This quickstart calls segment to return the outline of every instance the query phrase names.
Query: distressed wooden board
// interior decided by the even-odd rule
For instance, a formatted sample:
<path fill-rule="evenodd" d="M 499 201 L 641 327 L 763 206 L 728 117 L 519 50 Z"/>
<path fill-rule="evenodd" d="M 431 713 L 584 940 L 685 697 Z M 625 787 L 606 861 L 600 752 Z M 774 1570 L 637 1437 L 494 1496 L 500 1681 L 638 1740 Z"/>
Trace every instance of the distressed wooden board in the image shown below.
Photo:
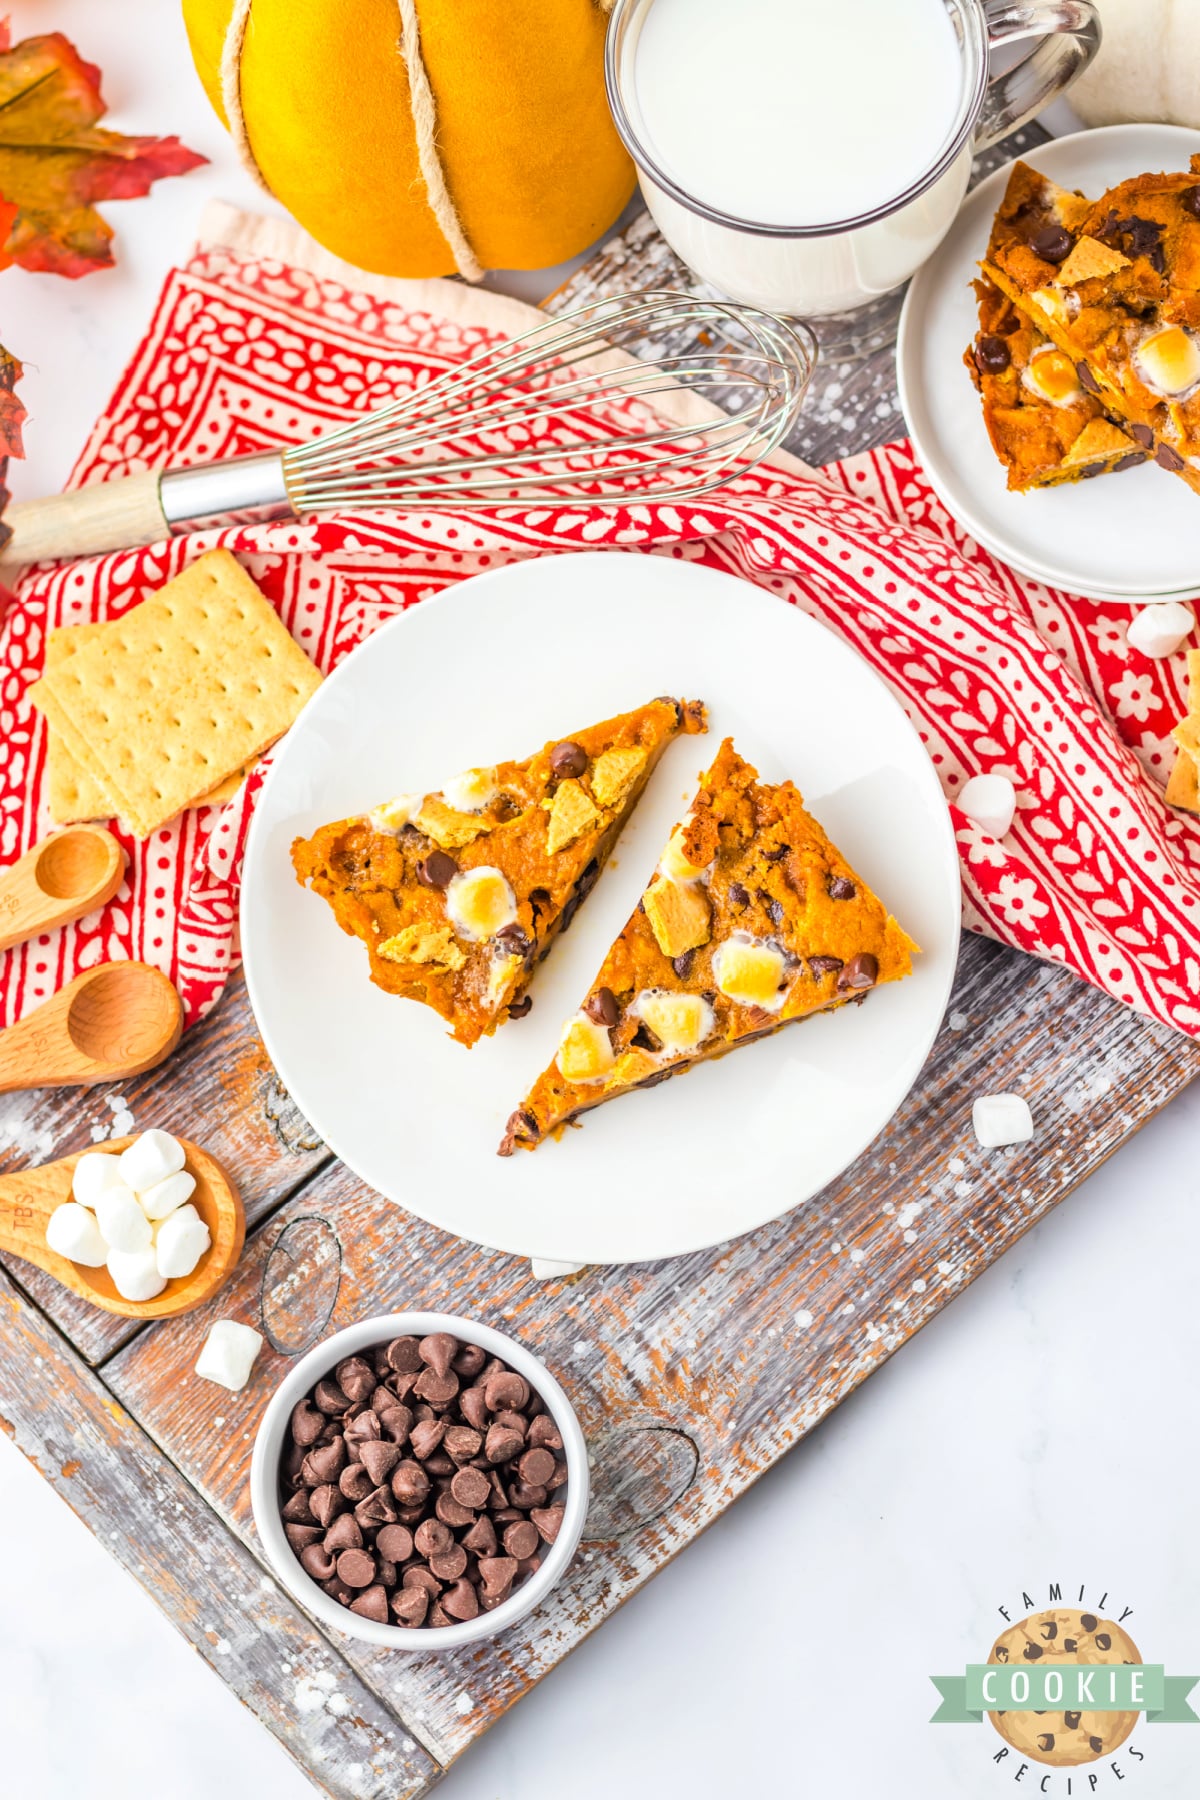
<path fill-rule="evenodd" d="M 274 1080 L 238 983 L 164 1070 L 122 1087 L 140 1125 L 168 1122 L 204 1140 L 240 1174 L 255 1225 L 236 1279 L 208 1313 L 137 1332 L 38 1291 L 34 1298 L 99 1372 L 93 1376 L 18 1297 L 0 1305 L 0 1352 L 10 1369 L 51 1364 L 55 1400 L 9 1399 L 20 1442 L 48 1473 L 71 1466 L 69 1496 L 192 1640 L 211 1588 L 182 1585 L 161 1558 L 135 1557 L 117 1531 L 147 1467 L 178 1496 L 184 1536 L 213 1549 L 220 1594 L 272 1594 L 216 1668 L 330 1794 L 406 1795 L 421 1787 L 679 1550 L 951 1298 L 1200 1071 L 1200 1046 L 1140 1019 L 1065 973 L 978 939 L 965 941 L 948 1018 L 920 1081 L 889 1129 L 849 1173 L 802 1209 L 727 1248 L 636 1270 L 589 1270 L 565 1282 L 536 1285 L 525 1262 L 469 1248 L 377 1199 L 326 1154 Z M 588 1538 L 567 1580 L 535 1618 L 489 1647 L 402 1661 L 323 1634 L 288 1608 L 263 1572 L 248 1515 L 246 1475 L 252 1433 L 279 1370 L 327 1327 L 414 1301 L 470 1311 L 523 1335 L 560 1375 L 579 1408 L 597 1464 Z M 814 463 L 866 448 L 901 430 L 889 348 L 822 370 L 789 447 Z M 396 1739 L 424 1745 L 382 1786 L 370 1786 L 359 1742 L 297 1715 L 301 1662 L 254 1653 L 257 1631 L 320 1647 L 341 1694 L 362 1683 L 354 1711 L 369 1722 L 394 1714 Z M 0 1168 L 65 1153 L 114 1117 L 103 1093 L 14 1095 L 0 1102 Z M 690 283 L 646 219 L 636 219 L 549 302 L 554 311 L 619 288 Z M 262 1322 L 272 1339 L 245 1394 L 235 1397 L 192 1378 L 196 1348 L 215 1314 Z M 969 1128 L 970 1097 L 1001 1086 L 1026 1093 L 1038 1118 L 1038 1141 L 1007 1153 L 981 1152 Z M 585 1155 L 586 1142 L 574 1138 L 553 1154 Z"/>
<path fill-rule="evenodd" d="M 119 1135 L 119 1131 L 161 1126 L 203 1143 L 235 1177 L 251 1228 L 330 1155 L 282 1087 L 253 1025 L 243 978 L 237 974 L 203 1029 L 190 1032 L 164 1068 L 118 1084 L 90 1089 L 46 1089 L 0 1096 L 0 1173 L 48 1161 L 89 1146 L 98 1134 Z M 70 1294 L 50 1277 L 15 1258 L 0 1257 L 0 1262 L 92 1364 L 98 1362 L 134 1334 L 138 1323 L 105 1313 Z"/>
<path fill-rule="evenodd" d="M 0 1317 L 6 1369 L 21 1368 L 23 1379 L 6 1381 L 0 1401 L 0 1425 L 123 1566 L 154 1593 L 188 1641 L 264 1722 L 303 1769 L 341 1800 L 409 1800 L 427 1789 L 437 1770 L 383 1698 L 370 1691 L 273 1579 L 264 1576 L 222 1525 L 34 1306 L 0 1272 Z"/>
<path fill-rule="evenodd" d="M 522 1625 L 492 1646 L 408 1660 L 398 1683 L 395 1658 L 347 1640 L 342 1651 L 368 1685 L 388 1694 L 442 1764 L 452 1759 L 575 1644 L 721 1513 L 750 1483 L 1200 1069 L 1200 1048 L 1164 1027 L 1152 1027 L 1064 972 L 973 938 L 964 945 L 953 1005 L 920 1081 L 881 1138 L 848 1174 L 793 1214 L 724 1248 L 641 1268 L 590 1269 L 565 1283 L 537 1284 L 526 1261 L 472 1248 L 382 1202 L 338 1162 L 321 1173 L 258 1233 L 232 1283 L 207 1311 L 143 1333 L 105 1365 L 106 1382 L 253 1552 L 247 1483 L 253 1429 L 290 1356 L 361 1317 L 411 1306 L 466 1312 L 519 1333 L 561 1379 L 578 1410 L 595 1459 L 595 1497 L 582 1556 L 530 1628 Z M 280 1348 L 261 1358 L 252 1387 L 235 1397 L 185 1377 L 211 1318 L 224 1313 L 257 1324 Z M 971 1095 L 999 1087 L 1024 1093 L 1039 1123 L 1036 1142 L 1003 1153 L 981 1150 L 970 1126 Z M 569 1165 L 587 1152 L 584 1130 L 543 1151 Z"/>

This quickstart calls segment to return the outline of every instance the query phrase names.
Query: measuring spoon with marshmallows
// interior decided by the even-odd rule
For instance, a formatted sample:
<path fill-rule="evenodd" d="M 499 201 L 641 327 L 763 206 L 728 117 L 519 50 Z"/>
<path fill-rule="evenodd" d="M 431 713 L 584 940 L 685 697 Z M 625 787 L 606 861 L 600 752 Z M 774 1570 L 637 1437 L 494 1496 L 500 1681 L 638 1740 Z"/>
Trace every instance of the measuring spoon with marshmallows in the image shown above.
<path fill-rule="evenodd" d="M 0 1176 L 0 1249 L 40 1268 L 74 1293 L 111 1313 L 138 1319 L 163 1319 L 186 1313 L 203 1304 L 222 1286 L 238 1260 L 245 1238 L 245 1219 L 241 1201 L 228 1175 L 211 1155 L 189 1140 L 176 1140 L 185 1158 L 182 1171 L 195 1181 L 186 1201 L 207 1228 L 211 1242 L 189 1274 L 166 1281 L 160 1292 L 145 1301 L 123 1298 L 106 1263 L 91 1266 L 55 1252 L 47 1242 L 46 1233 L 52 1214 L 71 1200 L 76 1167 L 83 1155 L 96 1156 L 96 1151 L 81 1152 L 31 1170 Z M 101 1151 L 113 1161 L 131 1146 L 166 1134 L 149 1133 L 106 1141 Z M 169 1214 L 156 1223 L 159 1235 L 169 1221 Z M 169 1176 L 156 1185 L 163 1189 L 173 1177 Z"/>

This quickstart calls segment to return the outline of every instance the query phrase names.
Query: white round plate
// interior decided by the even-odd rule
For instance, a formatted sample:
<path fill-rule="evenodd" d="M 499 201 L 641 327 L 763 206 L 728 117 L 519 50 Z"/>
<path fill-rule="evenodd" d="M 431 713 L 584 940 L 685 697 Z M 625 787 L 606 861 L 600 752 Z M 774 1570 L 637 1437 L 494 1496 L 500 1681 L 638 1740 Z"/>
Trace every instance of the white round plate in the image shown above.
<path fill-rule="evenodd" d="M 605 1264 L 665 1257 L 731 1239 L 791 1209 L 839 1174 L 884 1127 L 918 1075 L 942 1018 L 954 970 L 960 921 L 959 863 L 936 772 L 900 706 L 857 654 L 795 608 L 737 578 L 670 558 L 627 553 L 584 553 L 531 560 L 468 580 L 380 628 L 322 685 L 280 747 L 258 803 L 244 863 L 241 933 L 249 991 L 257 1021 L 283 1083 L 325 1141 L 371 1188 L 460 1237 L 520 1255 Z M 556 1049 L 559 1035 L 641 895 L 665 842 L 725 734 L 771 779 L 792 776 L 834 839 L 924 950 L 910 979 L 645 1092 L 620 1097 L 531 1154 L 495 1155 L 507 1118 Z M 596 889 L 532 983 L 533 1011 L 469 1051 L 451 1040 L 437 1014 L 372 986 L 362 945 L 339 930 L 327 903 L 297 885 L 288 856 L 293 839 L 404 790 L 436 789 L 457 771 L 521 755 L 664 692 L 707 701 L 711 732 L 671 744 Z"/>
<path fill-rule="evenodd" d="M 896 351 L 901 402 L 918 454 L 939 496 L 967 531 L 1011 566 L 1042 582 L 1095 598 L 1121 601 L 1193 595 L 1200 586 L 1200 498 L 1183 483 L 1150 464 L 1123 474 L 1027 493 L 1012 493 L 986 434 L 979 401 L 962 360 L 979 327 L 972 285 L 1010 174 L 1008 166 L 995 172 L 968 196 L 949 235 L 911 283 L 902 314 Z M 1046 143 L 1029 153 L 1032 164 L 1060 184 L 1098 198 L 1108 187 L 1143 172 L 1184 169 L 1200 147 L 1200 132 L 1163 125 L 1125 125 L 1087 131 Z"/>

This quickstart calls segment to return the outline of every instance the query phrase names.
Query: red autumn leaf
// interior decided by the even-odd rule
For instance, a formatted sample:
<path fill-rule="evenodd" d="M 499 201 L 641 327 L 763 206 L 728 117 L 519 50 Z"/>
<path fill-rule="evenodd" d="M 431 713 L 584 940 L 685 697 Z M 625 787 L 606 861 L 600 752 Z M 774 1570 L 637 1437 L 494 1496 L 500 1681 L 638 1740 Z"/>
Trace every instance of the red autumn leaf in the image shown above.
<path fill-rule="evenodd" d="M 100 94 L 100 70 L 82 60 L 68 39 L 57 33 L 25 40 L 12 47 L 7 21 L 0 23 L 0 246 L 0 269 L 15 262 L 27 269 L 76 277 L 112 264 L 111 229 L 94 207 L 98 201 L 144 196 L 156 178 L 186 173 L 206 160 L 173 138 L 127 136 L 96 127 L 106 109 Z"/>
<path fill-rule="evenodd" d="M 10 497 L 6 484 L 8 456 L 23 457 L 21 429 L 26 415 L 25 408 L 15 393 L 15 384 L 22 374 L 21 365 L 0 346 L 0 514 L 4 510 Z M 11 536 L 11 529 L 0 520 L 0 549 Z M 3 613 L 3 595 L 0 589 L 0 613 Z"/>

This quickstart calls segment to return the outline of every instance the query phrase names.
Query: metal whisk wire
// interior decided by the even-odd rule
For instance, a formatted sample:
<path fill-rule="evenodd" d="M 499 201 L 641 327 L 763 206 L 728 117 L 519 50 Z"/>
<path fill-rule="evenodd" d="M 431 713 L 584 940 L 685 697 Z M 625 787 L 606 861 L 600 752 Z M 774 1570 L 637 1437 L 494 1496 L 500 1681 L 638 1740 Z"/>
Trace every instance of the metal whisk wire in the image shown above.
<path fill-rule="evenodd" d="M 486 346 L 462 363 L 375 411 L 283 453 L 288 496 L 296 513 L 425 506 L 440 500 L 457 508 L 575 500 L 604 505 L 696 496 L 752 466 L 781 442 L 796 418 L 815 360 L 815 344 L 807 331 L 754 308 L 671 292 L 619 295 L 540 324 L 521 337 Z M 673 423 L 654 414 L 654 399 L 681 392 L 722 405 L 722 413 Z M 682 349 L 644 359 L 635 351 L 682 332 Z"/>
<path fill-rule="evenodd" d="M 15 564 L 100 553 L 155 541 L 202 523 L 246 522 L 324 512 L 579 503 L 604 506 L 695 497 L 750 468 L 785 439 L 801 404 L 815 361 L 816 343 L 806 328 L 740 304 L 665 292 L 621 295 L 545 320 L 521 336 L 486 345 L 465 361 L 296 447 L 121 477 L 7 510 L 14 533 L 5 558 Z"/>

